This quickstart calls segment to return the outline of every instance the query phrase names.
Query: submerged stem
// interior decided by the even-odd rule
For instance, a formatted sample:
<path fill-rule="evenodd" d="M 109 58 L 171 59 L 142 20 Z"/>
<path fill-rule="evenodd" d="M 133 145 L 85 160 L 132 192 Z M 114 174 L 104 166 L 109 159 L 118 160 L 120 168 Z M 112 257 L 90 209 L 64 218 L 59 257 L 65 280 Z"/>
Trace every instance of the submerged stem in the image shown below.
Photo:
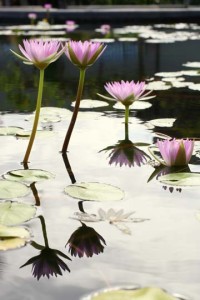
<path fill-rule="evenodd" d="M 39 119 L 41 105 L 42 99 L 43 88 L 44 80 L 44 69 L 41 69 L 40 72 L 39 84 L 38 91 L 37 101 L 36 108 L 35 116 L 33 125 L 32 130 L 29 141 L 25 156 L 24 157 L 23 163 L 27 163 L 29 158 L 30 153 L 32 148 L 36 133 Z"/>
<path fill-rule="evenodd" d="M 68 130 L 66 134 L 61 153 L 67 152 L 68 147 L 71 135 L 75 124 L 78 113 L 79 108 L 82 95 L 84 83 L 85 75 L 85 69 L 80 69 L 79 81 L 77 93 L 75 105 L 73 113 L 70 124 L 68 128 Z"/>

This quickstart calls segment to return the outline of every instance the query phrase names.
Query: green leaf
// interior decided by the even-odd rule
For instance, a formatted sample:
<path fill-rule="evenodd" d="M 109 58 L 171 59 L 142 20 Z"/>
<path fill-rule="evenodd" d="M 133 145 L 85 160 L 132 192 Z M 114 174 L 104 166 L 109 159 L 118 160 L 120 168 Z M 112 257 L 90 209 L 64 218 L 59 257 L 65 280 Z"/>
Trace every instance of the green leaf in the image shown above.
<path fill-rule="evenodd" d="M 86 182 L 67 186 L 64 191 L 65 191 L 65 193 L 74 198 L 77 198 L 82 200 L 95 201 L 113 201 L 122 200 L 124 196 L 124 192 L 119 188 L 108 184 L 99 183 L 95 182 L 89 182 L 85 183 Z"/>
<path fill-rule="evenodd" d="M 55 176 L 51 173 L 47 171 L 38 169 L 29 169 L 25 170 L 23 169 L 20 169 L 16 170 L 10 171 L 4 175 L 3 176 L 4 178 L 8 180 L 15 181 L 27 182 L 29 183 L 41 181 L 49 179 L 53 179 Z"/>
<path fill-rule="evenodd" d="M 25 185 L 21 183 L 16 182 L 12 182 L 8 180 L 0 180 L 0 199 L 9 199 L 18 197 L 22 197 L 26 195 L 30 192 L 29 188 Z"/>
<path fill-rule="evenodd" d="M 178 298 L 168 294 L 164 291 L 162 289 L 151 287 L 148 287 L 144 288 L 134 290 L 128 289 L 111 290 L 100 293 L 95 295 L 87 299 L 94 300 L 127 300 L 177 300 Z"/>
<path fill-rule="evenodd" d="M 16 134 L 21 132 L 23 129 L 24 128 L 18 127 L 10 126 L 8 127 L 0 127 L 0 136 L 4 136 L 13 135 L 15 136 Z"/>
<path fill-rule="evenodd" d="M 49 137 L 55 134 L 54 133 L 53 131 L 41 130 L 37 130 L 36 135 L 38 137 L 42 138 L 47 137 Z M 32 131 L 21 130 L 21 131 L 16 134 L 16 137 L 19 138 L 29 138 L 31 134 Z"/>
<path fill-rule="evenodd" d="M 163 118 L 159 119 L 154 119 L 147 122 L 154 126 L 159 127 L 172 127 L 174 122 L 177 120 L 174 118 Z"/>
<path fill-rule="evenodd" d="M 80 104 L 80 108 L 84 108 L 88 109 L 93 108 L 104 107 L 110 105 L 107 102 L 103 101 L 88 99 L 85 99 L 81 100 Z M 75 106 L 75 102 L 72 102 L 71 106 L 73 107 Z"/>
<path fill-rule="evenodd" d="M 0 251 L 4 251 L 13 249 L 20 248 L 26 245 L 27 241 L 27 239 L 15 237 L 16 238 L 0 239 Z"/>
<path fill-rule="evenodd" d="M 21 227 L 15 227 L 5 226 L 0 224 L 0 239 L 19 237 L 20 238 L 24 238 L 28 239 L 30 237 L 30 233 L 27 228 Z"/>
<path fill-rule="evenodd" d="M 18 202 L 6 201 L 1 203 L 0 204 L 0 224 L 8 226 L 19 224 L 23 223 L 29 220 L 36 215 L 36 208 L 35 206 L 24 203 Z"/>
<path fill-rule="evenodd" d="M 198 173 L 171 173 L 173 174 L 169 174 L 159 177 L 159 181 L 165 184 L 168 184 L 174 186 L 199 186 L 200 184 L 200 174 Z"/>

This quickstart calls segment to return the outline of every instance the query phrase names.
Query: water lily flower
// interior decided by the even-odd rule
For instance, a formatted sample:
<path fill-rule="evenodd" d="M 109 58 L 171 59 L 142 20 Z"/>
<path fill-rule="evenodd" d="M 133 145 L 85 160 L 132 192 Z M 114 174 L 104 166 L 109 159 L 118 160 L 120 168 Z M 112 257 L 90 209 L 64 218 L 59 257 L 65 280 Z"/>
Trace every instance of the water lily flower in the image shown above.
<path fill-rule="evenodd" d="M 35 20 L 37 18 L 37 14 L 35 13 L 29 13 L 28 16 L 29 19 L 31 19 Z"/>
<path fill-rule="evenodd" d="M 106 34 L 110 33 L 111 27 L 109 24 L 102 24 L 100 28 L 101 33 L 106 35 Z"/>
<path fill-rule="evenodd" d="M 92 65 L 99 57 L 102 54 L 106 47 L 104 44 L 98 42 L 84 41 L 72 41 L 72 40 L 67 43 L 67 49 L 65 53 L 66 55 L 70 60 L 73 64 L 81 68 L 87 68 L 87 67 Z"/>
<path fill-rule="evenodd" d="M 49 277 L 55 275 L 57 278 L 57 275 L 62 275 L 62 270 L 66 272 L 66 270 L 70 272 L 70 270 L 66 264 L 59 256 L 63 257 L 70 260 L 70 258 L 60 251 L 58 250 L 52 249 L 48 247 L 44 247 L 41 251 L 39 255 L 35 256 L 30 259 L 23 265 L 20 268 L 24 267 L 28 265 L 32 265 L 32 269 L 33 275 L 38 280 L 43 276 L 47 276 L 49 279 Z"/>
<path fill-rule="evenodd" d="M 112 146 L 110 146 L 100 151 L 107 151 L 111 150 L 108 157 L 110 158 L 109 163 L 111 166 L 112 164 L 119 165 L 121 168 L 124 164 L 124 166 L 134 167 L 135 165 L 139 166 L 139 167 L 147 162 L 147 158 L 151 159 L 150 158 L 145 152 L 141 150 L 137 147 L 129 140 L 124 140 L 120 141 L 116 144 Z"/>
<path fill-rule="evenodd" d="M 96 42 L 84 41 L 85 42 L 79 41 L 69 41 L 66 45 L 67 49 L 65 52 L 66 55 L 73 64 L 79 67 L 80 70 L 79 81 L 76 98 L 75 105 L 72 117 L 65 137 L 61 153 L 66 153 L 69 143 L 72 132 L 75 124 L 79 109 L 81 99 L 84 85 L 85 76 L 86 68 L 94 64 L 94 63 L 100 56 L 106 48 L 104 44 Z"/>
<path fill-rule="evenodd" d="M 52 4 L 48 3 L 45 3 L 44 6 L 45 9 L 50 10 L 52 8 Z"/>
<path fill-rule="evenodd" d="M 64 48 L 60 50 L 59 51 L 61 43 L 55 40 L 46 41 L 34 39 L 29 40 L 25 39 L 23 41 L 23 46 L 19 45 L 19 48 L 23 56 L 20 55 L 12 50 L 11 50 L 13 54 L 15 54 L 18 58 L 22 59 L 25 64 L 34 65 L 41 70 L 43 70 L 51 63 L 57 60 L 62 54 L 65 50 L 65 48 Z"/>
<path fill-rule="evenodd" d="M 59 50 L 61 44 L 57 41 L 52 41 L 54 40 L 49 41 L 37 40 L 33 39 L 29 40 L 23 39 L 23 47 L 19 44 L 19 48 L 23 56 L 20 55 L 11 50 L 17 57 L 21 59 L 25 64 L 34 65 L 40 70 L 40 74 L 38 90 L 38 95 L 37 100 L 35 117 L 30 138 L 24 158 L 23 163 L 28 163 L 29 156 L 33 145 L 37 129 L 39 119 L 40 111 L 42 100 L 43 89 L 44 79 L 44 71 L 47 66 L 51 63 L 57 60 L 62 54 L 65 51 L 65 47 Z"/>
<path fill-rule="evenodd" d="M 183 166 L 188 164 L 191 158 L 193 152 L 194 146 L 194 142 L 193 140 L 185 139 L 177 139 L 173 138 L 175 139 L 168 139 L 161 141 L 157 141 L 157 145 L 160 151 L 162 157 L 166 166 Z"/>
<path fill-rule="evenodd" d="M 106 243 L 103 237 L 99 234 L 91 227 L 86 226 L 83 222 L 81 227 L 80 227 L 72 234 L 67 243 L 66 246 L 69 245 L 69 252 L 70 252 L 72 256 L 78 256 L 83 258 L 84 254 L 88 257 L 92 257 L 94 253 L 95 254 L 97 255 L 100 253 L 104 251 L 104 245 L 106 245 Z"/>
<path fill-rule="evenodd" d="M 71 32 L 75 30 L 77 26 L 78 25 L 74 22 L 76 21 L 70 20 L 68 20 L 64 23 L 66 23 L 66 30 L 69 32 Z"/>

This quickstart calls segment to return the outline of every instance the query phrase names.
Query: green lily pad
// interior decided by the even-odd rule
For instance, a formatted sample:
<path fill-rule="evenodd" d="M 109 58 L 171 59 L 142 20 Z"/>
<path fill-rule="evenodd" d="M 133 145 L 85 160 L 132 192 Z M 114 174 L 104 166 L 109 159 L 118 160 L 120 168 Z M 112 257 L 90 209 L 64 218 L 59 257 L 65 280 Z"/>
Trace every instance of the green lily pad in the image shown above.
<path fill-rule="evenodd" d="M 159 181 L 165 184 L 167 184 L 175 186 L 200 186 L 200 173 L 171 173 L 173 174 L 169 174 L 159 177 Z"/>
<path fill-rule="evenodd" d="M 140 101 L 136 101 L 133 103 L 134 104 L 130 106 L 130 110 L 141 110 L 149 108 L 153 105 L 152 104 L 146 101 L 142 101 L 138 100 Z M 125 108 L 125 107 L 122 103 L 118 102 L 113 106 L 113 108 L 121 110 L 124 110 Z"/>
<path fill-rule="evenodd" d="M 36 135 L 36 137 L 45 138 L 43 137 L 48 137 L 54 135 L 54 132 L 53 131 L 41 130 L 37 130 Z M 23 130 L 22 130 L 16 134 L 17 139 L 18 138 L 22 138 L 24 139 L 28 138 L 28 140 L 31 134 L 31 131 Z"/>
<path fill-rule="evenodd" d="M 120 289 L 104 291 L 99 293 L 97 293 L 86 299 L 91 300 L 112 300 L 141 300 L 174 300 L 181 299 L 170 295 L 163 290 L 159 288 L 151 287 L 145 287 L 147 288 L 135 289 L 137 290 L 127 289 Z"/>
<path fill-rule="evenodd" d="M 41 181 L 55 178 L 55 175 L 47 171 L 38 169 L 30 169 L 24 170 L 26 169 L 20 169 L 16 170 L 13 170 L 6 173 L 3 177 L 8 180 L 15 181 L 27 182 L 29 183 Z"/>
<path fill-rule="evenodd" d="M 43 114 L 45 115 L 40 115 L 39 120 L 42 123 L 54 123 L 59 122 L 61 121 L 61 117 L 60 116 L 56 116 L 52 114 Z M 29 115 L 31 116 L 28 116 L 24 119 L 27 121 L 33 121 L 35 117 L 34 115 Z"/>
<path fill-rule="evenodd" d="M 8 180 L 0 180 L 0 199 L 8 199 L 20 197 L 26 196 L 29 192 L 30 191 L 28 187 L 25 185 L 21 183 L 17 182 L 12 182 Z"/>
<path fill-rule="evenodd" d="M 124 197 L 124 193 L 120 188 L 107 184 L 100 183 L 94 182 L 84 182 L 82 183 L 70 185 L 65 188 L 65 193 L 74 198 L 77 198 L 82 200 L 95 201 L 115 201 L 120 200 Z"/>
<path fill-rule="evenodd" d="M 4 251 L 18 248 L 22 247 L 29 241 L 30 237 L 30 233 L 28 229 L 23 227 L 11 227 L 5 226 L 0 224 L 0 251 Z"/>
<path fill-rule="evenodd" d="M 16 134 L 21 132 L 23 129 L 24 128 L 18 127 L 10 126 L 8 127 L 0 127 L 0 136 L 4 136 L 13 135 L 15 136 Z"/>
<path fill-rule="evenodd" d="M 0 224 L 3 225 L 10 226 L 20 224 L 25 222 L 29 220 L 36 215 L 36 208 L 35 206 L 24 203 L 18 202 L 6 201 L 1 203 L 0 204 Z"/>
<path fill-rule="evenodd" d="M 80 104 L 80 108 L 84 108 L 89 109 L 93 108 L 104 107 L 110 105 L 107 102 L 98 100 L 86 99 L 82 99 L 84 100 L 81 100 Z M 75 102 L 72 102 L 71 106 L 73 107 L 75 106 Z"/>
<path fill-rule="evenodd" d="M 149 121 L 149 123 L 157 127 L 172 127 L 174 122 L 177 120 L 174 118 L 163 118 L 161 119 L 154 119 Z"/>

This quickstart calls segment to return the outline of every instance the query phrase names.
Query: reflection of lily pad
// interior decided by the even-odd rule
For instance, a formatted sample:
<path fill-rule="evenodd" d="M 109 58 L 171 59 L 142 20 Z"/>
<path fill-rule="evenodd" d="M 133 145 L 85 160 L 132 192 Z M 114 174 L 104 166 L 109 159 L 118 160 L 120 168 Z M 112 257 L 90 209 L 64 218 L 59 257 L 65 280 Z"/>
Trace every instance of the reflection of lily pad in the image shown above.
<path fill-rule="evenodd" d="M 170 295 L 163 290 L 158 288 L 150 287 L 145 287 L 147 288 L 135 289 L 128 289 L 130 288 L 124 289 L 115 289 L 93 294 L 91 297 L 84 298 L 83 300 L 111 300 L 109 299 L 116 300 L 144 300 L 174 300 L 181 299 L 174 296 Z"/>
<path fill-rule="evenodd" d="M 200 184 L 200 173 L 172 173 L 174 174 L 170 174 L 159 177 L 159 181 L 163 182 L 162 183 L 171 185 L 176 186 L 199 186 Z"/>
<path fill-rule="evenodd" d="M 29 192 L 29 188 L 25 185 L 21 183 L 8 181 L 9 180 L 0 180 L 0 199 L 7 199 L 19 197 L 22 197 L 28 194 Z"/>
<path fill-rule="evenodd" d="M 160 127 L 172 127 L 174 122 L 175 122 L 176 119 L 174 118 L 163 118 L 161 119 L 154 119 L 149 121 L 149 123 L 155 126 Z"/>
<path fill-rule="evenodd" d="M 30 233 L 28 230 L 28 229 L 21 227 L 13 227 L 4 226 L 0 224 L 0 251 L 5 251 L 7 250 L 19 248 L 24 246 L 28 241 L 30 237 Z"/>
<path fill-rule="evenodd" d="M 0 204 L 0 224 L 8 226 L 19 224 L 23 223 L 29 220 L 36 215 L 36 208 L 35 206 L 24 203 L 18 202 L 6 201 L 1 203 Z"/>
<path fill-rule="evenodd" d="M 104 101 L 97 100 L 87 99 L 83 99 L 85 100 L 81 100 L 80 107 L 81 108 L 87 108 L 85 109 L 95 108 L 108 106 L 108 103 Z M 72 104 L 72 107 L 74 107 L 75 103 L 74 101 Z"/>
<path fill-rule="evenodd" d="M 18 169 L 20 170 L 16 170 L 10 171 L 3 176 L 5 179 L 13 181 L 32 182 L 36 182 L 54 178 L 55 176 L 51 173 L 47 171 L 43 170 L 35 169 L 28 169 L 26 170 L 22 169 Z"/>
<path fill-rule="evenodd" d="M 6 135 L 4 136 L 9 135 L 15 135 L 23 130 L 23 128 L 19 127 L 10 126 L 8 127 L 0 127 L 0 136 L 3 135 L 3 136 Z"/>
<path fill-rule="evenodd" d="M 92 182 L 88 182 L 86 183 L 81 183 L 67 186 L 65 189 L 65 193 L 74 198 L 77 198 L 82 200 L 99 201 L 114 201 L 123 199 L 124 193 L 120 188 L 107 184 Z"/>

